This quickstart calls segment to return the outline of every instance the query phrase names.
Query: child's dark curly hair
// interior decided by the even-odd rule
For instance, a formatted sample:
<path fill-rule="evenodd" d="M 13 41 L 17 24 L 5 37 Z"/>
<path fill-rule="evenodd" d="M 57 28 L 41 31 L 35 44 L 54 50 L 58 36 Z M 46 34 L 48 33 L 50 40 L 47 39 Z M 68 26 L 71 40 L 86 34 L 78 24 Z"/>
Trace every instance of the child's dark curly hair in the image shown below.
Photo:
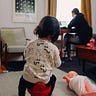
<path fill-rule="evenodd" d="M 60 28 L 58 20 L 54 17 L 50 16 L 46 16 L 43 18 L 42 19 L 37 27 L 36 28 L 35 27 L 34 34 L 38 35 L 39 38 L 50 36 L 53 43 L 54 42 L 57 40 L 60 33 Z"/>

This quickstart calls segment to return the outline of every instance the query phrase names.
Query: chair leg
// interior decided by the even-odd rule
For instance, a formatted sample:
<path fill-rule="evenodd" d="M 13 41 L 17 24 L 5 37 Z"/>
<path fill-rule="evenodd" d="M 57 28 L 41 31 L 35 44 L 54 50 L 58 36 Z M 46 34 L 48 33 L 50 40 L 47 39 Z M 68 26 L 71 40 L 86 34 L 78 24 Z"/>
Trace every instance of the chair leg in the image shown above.
<path fill-rule="evenodd" d="M 4 61 L 4 63 L 5 67 L 7 64 L 7 60 L 8 58 L 6 53 L 5 52 Z"/>
<path fill-rule="evenodd" d="M 0 73 L 7 72 L 5 66 L 4 67 L 1 63 L 0 68 Z"/>
<path fill-rule="evenodd" d="M 65 58 L 67 54 L 66 50 L 64 50 L 64 58 Z"/>
<path fill-rule="evenodd" d="M 2 58 L 3 59 L 1 54 L 0 61 L 0 73 L 1 73 L 5 72 L 6 68 L 3 64 Z"/>

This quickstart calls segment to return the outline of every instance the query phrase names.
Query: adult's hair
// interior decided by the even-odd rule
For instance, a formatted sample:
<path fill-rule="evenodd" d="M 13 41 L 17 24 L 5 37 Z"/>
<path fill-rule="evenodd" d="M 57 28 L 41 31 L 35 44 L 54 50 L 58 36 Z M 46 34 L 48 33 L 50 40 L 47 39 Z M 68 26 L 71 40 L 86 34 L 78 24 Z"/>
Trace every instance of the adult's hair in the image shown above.
<path fill-rule="evenodd" d="M 57 40 L 60 33 L 60 28 L 58 20 L 54 17 L 50 16 L 46 16 L 42 18 L 38 26 L 35 28 L 34 33 L 34 34 L 38 35 L 39 38 L 50 36 L 53 43 L 54 42 Z"/>
<path fill-rule="evenodd" d="M 79 14 L 79 9 L 78 8 L 74 8 L 72 11 L 72 13 L 77 14 Z"/>

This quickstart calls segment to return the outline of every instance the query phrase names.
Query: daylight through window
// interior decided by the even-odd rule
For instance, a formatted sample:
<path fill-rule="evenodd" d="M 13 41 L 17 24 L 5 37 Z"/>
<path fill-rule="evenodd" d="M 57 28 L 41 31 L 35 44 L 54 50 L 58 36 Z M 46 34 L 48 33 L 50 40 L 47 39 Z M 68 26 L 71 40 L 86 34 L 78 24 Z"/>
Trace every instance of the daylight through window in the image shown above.
<path fill-rule="evenodd" d="M 57 7 L 56 18 L 60 21 L 64 21 L 68 24 L 71 19 L 72 19 L 72 15 L 71 12 L 73 8 L 78 8 L 80 11 L 80 0 L 57 0 Z"/>

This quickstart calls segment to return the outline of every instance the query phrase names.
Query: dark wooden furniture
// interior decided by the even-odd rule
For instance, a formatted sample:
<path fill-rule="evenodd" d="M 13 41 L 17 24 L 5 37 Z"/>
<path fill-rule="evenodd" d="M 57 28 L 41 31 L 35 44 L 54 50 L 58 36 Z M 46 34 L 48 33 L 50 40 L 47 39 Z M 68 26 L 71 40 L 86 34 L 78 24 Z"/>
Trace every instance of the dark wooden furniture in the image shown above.
<path fill-rule="evenodd" d="M 76 46 L 77 50 L 77 55 L 79 59 L 83 60 L 82 67 L 83 72 L 85 72 L 85 69 L 86 61 L 94 63 L 96 63 L 96 44 L 94 49 L 93 47 L 93 49 L 85 45 L 78 45 Z"/>
<path fill-rule="evenodd" d="M 0 32 L 2 40 L 1 41 L 1 64 L 5 64 L 3 65 L 7 66 L 7 63 L 12 60 L 13 61 L 24 61 L 23 52 L 25 47 L 27 43 L 27 42 L 25 34 L 25 29 L 22 27 L 11 28 L 10 26 L 10 28 L 4 27 L 2 28 L 0 28 Z M 23 59 L 21 60 L 17 59 L 17 57 L 20 57 L 21 55 Z"/>
<path fill-rule="evenodd" d="M 62 58 L 63 45 L 64 41 L 63 43 L 64 39 L 64 33 L 69 33 L 70 31 L 70 30 L 66 28 L 67 29 L 62 28 L 64 29 L 61 29 L 60 34 L 61 35 L 60 42 L 60 57 Z"/>

